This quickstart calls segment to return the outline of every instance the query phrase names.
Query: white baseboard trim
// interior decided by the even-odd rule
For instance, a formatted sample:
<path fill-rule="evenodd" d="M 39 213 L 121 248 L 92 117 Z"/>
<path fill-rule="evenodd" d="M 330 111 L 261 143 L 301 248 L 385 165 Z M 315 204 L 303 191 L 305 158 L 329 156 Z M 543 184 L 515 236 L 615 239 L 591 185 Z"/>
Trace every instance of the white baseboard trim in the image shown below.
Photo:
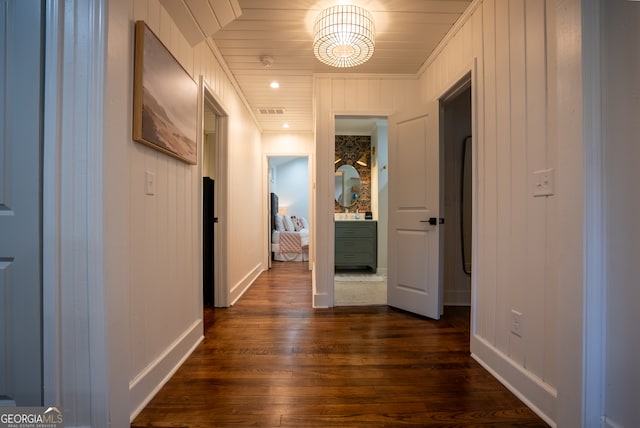
<path fill-rule="evenodd" d="M 471 339 L 471 356 L 542 419 L 552 427 L 556 428 L 555 413 L 557 398 L 557 390 L 532 373 L 512 361 L 504 354 L 481 337 L 473 335 Z"/>
<path fill-rule="evenodd" d="M 317 276 L 319 272 L 317 270 L 314 261 L 312 272 L 312 308 L 326 308 L 333 307 L 333 297 L 330 298 L 328 292 L 318 293 L 318 281 Z M 327 281 L 330 281 L 330 287 L 333 288 L 334 274 L 329 275 Z M 324 274 L 321 271 L 320 274 Z"/>
<path fill-rule="evenodd" d="M 229 295 L 230 306 L 233 306 L 242 296 L 246 292 L 261 273 L 265 270 L 262 263 L 260 263 L 257 265 L 235 285 L 231 289 Z"/>
<path fill-rule="evenodd" d="M 327 293 L 319 293 L 315 290 L 317 290 L 317 271 L 315 268 L 315 264 L 314 262 L 312 272 L 312 308 L 328 308 L 334 304 L 328 305 L 328 297 Z M 333 279 L 333 275 L 331 275 L 332 281 Z"/>
<path fill-rule="evenodd" d="M 313 298 L 313 308 L 326 308 L 333 307 L 333 302 L 329 302 L 329 295 L 326 293 L 314 293 Z"/>
<path fill-rule="evenodd" d="M 144 408 L 191 354 L 204 338 L 203 333 L 203 319 L 198 319 L 177 339 L 160 355 L 134 378 L 129 384 L 129 389 L 131 408 L 130 421 L 132 421 Z"/>

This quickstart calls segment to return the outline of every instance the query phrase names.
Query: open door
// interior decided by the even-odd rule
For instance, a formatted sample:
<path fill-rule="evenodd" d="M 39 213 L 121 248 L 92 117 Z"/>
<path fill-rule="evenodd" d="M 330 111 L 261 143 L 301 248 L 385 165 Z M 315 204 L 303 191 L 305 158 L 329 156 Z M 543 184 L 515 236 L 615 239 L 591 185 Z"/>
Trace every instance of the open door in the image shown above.
<path fill-rule="evenodd" d="M 42 252 L 41 218 L 42 214 L 42 119 L 43 81 L 42 2 L 4 2 L 0 6 L 0 32 L 3 38 L 0 57 L 0 112 L 0 219 L 0 315 L 0 406 L 42 406 L 43 379 Z"/>
<path fill-rule="evenodd" d="M 435 319 L 440 319 L 440 239 L 439 226 L 442 221 L 440 217 L 440 174 L 439 101 L 420 108 L 390 117 L 389 148 L 389 269 L 387 293 L 388 305 Z"/>

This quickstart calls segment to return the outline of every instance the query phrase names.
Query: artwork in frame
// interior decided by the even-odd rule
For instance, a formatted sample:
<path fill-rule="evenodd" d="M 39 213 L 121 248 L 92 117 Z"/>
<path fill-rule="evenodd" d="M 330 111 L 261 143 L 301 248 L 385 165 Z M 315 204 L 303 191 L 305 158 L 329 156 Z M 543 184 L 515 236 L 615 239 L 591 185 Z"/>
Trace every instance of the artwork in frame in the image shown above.
<path fill-rule="evenodd" d="M 191 164 L 197 164 L 197 116 L 198 88 L 197 84 L 169 51 L 143 21 L 136 21 L 135 26 L 134 94 L 133 135 L 134 140 Z"/>

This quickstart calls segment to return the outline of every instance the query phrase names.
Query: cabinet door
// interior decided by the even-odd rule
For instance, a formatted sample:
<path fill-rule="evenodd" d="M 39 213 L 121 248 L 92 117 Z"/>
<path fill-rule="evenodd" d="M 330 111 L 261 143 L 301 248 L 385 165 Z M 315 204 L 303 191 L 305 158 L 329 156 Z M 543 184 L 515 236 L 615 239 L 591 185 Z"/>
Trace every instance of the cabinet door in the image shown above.
<path fill-rule="evenodd" d="M 340 222 L 336 224 L 335 259 L 335 265 L 341 267 L 352 267 L 367 266 L 376 269 L 377 263 L 377 222 Z"/>

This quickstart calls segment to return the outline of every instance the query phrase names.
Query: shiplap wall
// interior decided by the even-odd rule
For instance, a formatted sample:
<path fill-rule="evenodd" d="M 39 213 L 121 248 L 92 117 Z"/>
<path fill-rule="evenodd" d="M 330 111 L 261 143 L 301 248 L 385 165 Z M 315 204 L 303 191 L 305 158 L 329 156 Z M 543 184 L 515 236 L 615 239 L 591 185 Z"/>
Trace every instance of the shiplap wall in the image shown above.
<path fill-rule="evenodd" d="M 334 227 L 334 184 L 335 115 L 387 116 L 412 107 L 419 101 L 415 94 L 418 89 L 418 83 L 414 76 L 351 75 L 347 77 L 335 75 L 325 75 L 319 74 L 314 77 L 314 97 L 316 108 L 315 112 L 317 179 L 316 187 L 317 197 L 317 213 L 315 225 L 316 246 L 316 263 L 318 267 L 314 272 L 314 306 L 319 307 L 333 306 Z"/>
<path fill-rule="evenodd" d="M 130 358 L 130 411 L 134 416 L 202 337 L 201 263 L 200 259 L 201 158 L 196 166 L 187 164 L 129 140 L 124 165 L 128 164 L 129 188 L 121 190 L 129 208 L 129 252 Z M 265 239 L 264 228 L 251 214 L 262 210 L 260 132 L 222 68 L 205 42 L 191 48 L 158 0 L 129 0 L 131 32 L 134 20 L 144 20 L 195 80 L 201 75 L 228 114 L 228 191 L 230 195 L 227 212 L 218 214 L 227 222 L 229 234 L 227 276 L 231 302 L 237 299 L 263 269 L 262 246 L 254 244 Z M 146 171 L 155 173 L 156 191 L 155 196 L 145 195 L 144 178 Z M 121 53 L 131 53 L 133 46 L 133 32 L 119 47 Z M 130 122 L 108 124 L 130 128 Z M 131 68 L 133 64 L 127 61 L 121 66 Z M 113 29 L 116 22 L 109 22 Z"/>
<path fill-rule="evenodd" d="M 553 420 L 555 412 L 557 287 L 556 266 L 556 197 L 533 197 L 532 172 L 554 167 L 554 140 L 549 137 L 549 50 L 547 44 L 547 3 L 543 0 L 486 0 L 474 4 L 464 23 L 437 56 L 429 62 L 421 79 L 423 98 L 430 100 L 441 96 L 464 75 L 471 70 L 474 99 L 475 143 L 476 238 L 474 274 L 476 307 L 471 351 L 544 414 L 548 420 Z M 524 331 L 521 338 L 511 333 L 511 310 L 523 313 Z"/>

